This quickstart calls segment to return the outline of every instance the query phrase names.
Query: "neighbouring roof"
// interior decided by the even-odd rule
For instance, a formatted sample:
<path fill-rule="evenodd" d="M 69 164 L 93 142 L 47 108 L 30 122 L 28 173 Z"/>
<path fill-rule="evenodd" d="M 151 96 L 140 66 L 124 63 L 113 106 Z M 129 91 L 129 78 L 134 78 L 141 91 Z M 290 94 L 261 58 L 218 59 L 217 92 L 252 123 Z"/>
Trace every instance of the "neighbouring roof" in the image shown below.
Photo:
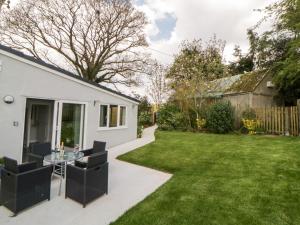
<path fill-rule="evenodd" d="M 247 92 L 251 92 L 255 91 L 256 88 L 261 82 L 265 77 L 267 73 L 264 71 L 253 71 L 255 72 L 246 73 L 240 77 L 240 79 L 235 82 L 226 92 L 234 93 Z"/>
<path fill-rule="evenodd" d="M 229 94 L 233 94 L 246 93 L 253 92 L 260 83 L 265 77 L 267 73 L 264 71 L 253 71 L 255 72 L 250 72 L 243 74 L 223 78 L 212 81 L 209 92 L 211 97 L 219 97 L 223 95 Z"/>
<path fill-rule="evenodd" d="M 30 61 L 42 66 L 46 67 L 50 69 L 64 74 L 65 75 L 69 76 L 78 80 L 94 86 L 104 90 L 128 99 L 137 103 L 140 103 L 140 101 L 130 96 L 124 94 L 120 92 L 116 91 L 104 86 L 97 83 L 84 78 L 76 74 L 56 66 L 51 64 L 47 63 L 44 61 L 37 59 L 32 56 L 27 55 L 22 52 L 6 46 L 0 44 L 0 50 L 10 53 L 14 55 Z"/>
<path fill-rule="evenodd" d="M 220 96 L 224 93 L 236 82 L 240 79 L 242 75 L 236 75 L 234 76 L 217 79 L 211 82 L 209 87 L 210 91 L 209 90 L 210 95 L 215 96 Z"/>

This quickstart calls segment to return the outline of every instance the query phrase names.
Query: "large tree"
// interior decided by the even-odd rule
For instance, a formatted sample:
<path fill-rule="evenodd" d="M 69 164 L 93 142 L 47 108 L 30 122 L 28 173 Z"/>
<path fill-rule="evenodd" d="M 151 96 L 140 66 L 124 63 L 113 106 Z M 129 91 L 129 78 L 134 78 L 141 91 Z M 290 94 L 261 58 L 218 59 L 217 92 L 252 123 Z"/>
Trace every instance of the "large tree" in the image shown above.
<path fill-rule="evenodd" d="M 273 24 L 273 28 L 270 30 L 261 34 L 257 34 L 252 30 L 249 31 L 251 35 L 251 51 L 255 57 L 256 67 L 269 69 L 270 73 L 274 76 L 274 81 L 278 88 L 281 95 L 287 104 L 295 104 L 296 99 L 300 98 L 300 22 L 300 0 L 281 0 L 281 1 L 268 7 L 267 10 L 269 17 L 266 18 L 272 18 Z"/>
<path fill-rule="evenodd" d="M 196 115 L 196 119 L 199 119 L 205 97 L 206 97 L 210 89 L 211 81 L 226 76 L 227 72 L 226 66 L 223 62 L 223 54 L 225 46 L 225 42 L 218 39 L 215 36 L 205 43 L 201 40 L 195 40 L 190 42 L 186 41 L 182 43 L 181 50 L 179 54 L 176 57 L 167 74 L 167 78 L 169 78 L 172 91 L 173 91 L 172 96 L 179 105 L 181 109 L 187 116 L 191 126 L 195 121 L 190 115 L 191 110 Z"/>
<path fill-rule="evenodd" d="M 236 45 L 234 49 L 234 51 L 233 56 L 234 56 L 236 60 L 230 63 L 228 67 L 230 75 L 235 75 L 242 74 L 245 72 L 249 72 L 253 70 L 254 68 L 253 56 L 250 54 L 243 55 L 240 46 Z"/>
<path fill-rule="evenodd" d="M 21 0 L 12 10 L 8 11 L 2 16 L 1 21 L 0 34 L 1 42 L 18 49 L 25 50 L 37 58 L 61 65 L 57 60 L 53 60 L 59 54 L 79 75 L 92 81 L 99 82 L 118 83 L 129 84 L 133 82 L 133 78 L 136 72 L 141 72 L 146 59 L 138 50 L 142 47 L 148 46 L 145 39 L 144 28 L 147 22 L 144 14 L 136 9 L 132 4 L 130 0 L 57 0 Z"/>
<path fill-rule="evenodd" d="M 7 6 L 8 9 L 10 6 L 10 0 L 6 1 L 7 0 L 0 0 L 0 12 L 3 5 L 5 5 Z"/>
<path fill-rule="evenodd" d="M 210 40 L 205 43 L 201 39 L 190 41 L 183 41 L 181 45 L 181 49 L 179 54 L 175 58 L 174 64 L 173 62 L 168 73 L 168 77 L 172 79 L 175 83 L 177 82 L 181 83 L 182 81 L 189 80 L 196 78 L 208 80 L 213 80 L 224 76 L 226 67 L 223 62 L 223 55 L 225 46 L 225 42 L 216 38 L 214 35 Z"/>

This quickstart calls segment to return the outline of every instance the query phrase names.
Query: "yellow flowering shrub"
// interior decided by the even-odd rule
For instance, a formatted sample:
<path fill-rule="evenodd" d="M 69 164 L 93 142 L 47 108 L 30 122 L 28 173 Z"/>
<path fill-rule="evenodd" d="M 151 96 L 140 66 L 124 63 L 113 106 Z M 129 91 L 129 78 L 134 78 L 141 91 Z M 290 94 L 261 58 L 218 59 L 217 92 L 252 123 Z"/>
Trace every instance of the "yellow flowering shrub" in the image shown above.
<path fill-rule="evenodd" d="M 246 129 L 247 127 L 247 129 L 251 135 L 253 134 L 257 134 L 256 133 L 257 128 L 260 126 L 261 121 L 257 120 L 249 119 L 242 119 L 243 124 Z"/>
<path fill-rule="evenodd" d="M 202 130 L 205 126 L 206 124 L 206 120 L 204 119 L 198 119 L 196 120 L 198 129 Z"/>

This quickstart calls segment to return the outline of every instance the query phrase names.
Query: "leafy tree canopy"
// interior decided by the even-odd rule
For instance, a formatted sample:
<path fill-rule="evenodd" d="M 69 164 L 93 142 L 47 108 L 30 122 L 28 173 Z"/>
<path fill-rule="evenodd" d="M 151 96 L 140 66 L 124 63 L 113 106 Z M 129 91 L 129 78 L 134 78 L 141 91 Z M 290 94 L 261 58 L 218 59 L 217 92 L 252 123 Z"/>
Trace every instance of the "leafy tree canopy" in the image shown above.
<path fill-rule="evenodd" d="M 38 59 L 41 59 L 63 67 L 67 65 L 75 72 L 82 77 L 98 83 L 102 83 L 123 84 L 128 85 L 137 84 L 136 75 L 144 71 L 144 66 L 146 63 L 146 56 L 140 52 L 141 48 L 147 47 L 147 43 L 144 30 L 147 20 L 144 14 L 136 9 L 130 0 L 67 0 L 63 1 L 59 0 L 20 0 L 12 9 L 1 12 L 0 25 L 0 42 L 11 47 L 25 51 Z"/>
<path fill-rule="evenodd" d="M 248 54 L 244 56 L 242 54 L 242 50 L 241 52 L 240 46 L 236 45 L 234 49 L 234 54 L 233 54 L 236 58 L 237 59 L 235 62 L 231 62 L 228 67 L 228 68 L 230 75 L 235 75 L 242 74 L 245 72 L 250 72 L 254 69 L 254 65 L 253 58 L 250 54 Z"/>
<path fill-rule="evenodd" d="M 175 61 L 171 66 L 166 76 L 172 80 L 174 84 L 195 80 L 211 80 L 223 77 L 225 75 L 226 67 L 223 62 L 223 53 L 225 46 L 225 41 L 219 40 L 214 36 L 205 44 L 201 39 L 197 40 L 190 41 L 184 41 L 181 45 L 181 50 L 179 54 L 175 57 Z"/>
<path fill-rule="evenodd" d="M 172 91 L 171 101 L 172 99 L 187 118 L 190 128 L 192 128 L 195 121 L 199 118 L 200 112 L 203 106 L 205 96 L 208 92 L 210 87 L 211 81 L 226 76 L 227 74 L 227 67 L 223 61 L 223 53 L 225 46 L 225 42 L 216 38 L 216 36 L 214 36 L 206 43 L 201 40 L 188 41 L 184 41 L 181 46 L 181 50 L 168 70 L 167 75 Z"/>
<path fill-rule="evenodd" d="M 248 31 L 250 38 L 251 47 L 250 51 L 252 54 L 257 68 L 264 68 L 269 69 L 270 73 L 274 75 L 274 81 L 286 103 L 287 104 L 295 104 L 296 99 L 300 98 L 300 0 L 281 0 L 280 2 L 272 5 L 266 9 L 270 17 L 274 22 L 273 27 L 271 30 L 259 35 L 253 30 Z"/>

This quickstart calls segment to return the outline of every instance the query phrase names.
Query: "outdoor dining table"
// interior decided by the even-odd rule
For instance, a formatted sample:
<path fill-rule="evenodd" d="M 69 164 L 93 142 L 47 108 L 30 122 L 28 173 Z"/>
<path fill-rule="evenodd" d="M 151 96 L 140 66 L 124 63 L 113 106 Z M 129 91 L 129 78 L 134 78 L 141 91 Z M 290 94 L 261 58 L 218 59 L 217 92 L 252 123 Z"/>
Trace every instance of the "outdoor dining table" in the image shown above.
<path fill-rule="evenodd" d="M 52 175 L 58 174 L 60 178 L 60 182 L 58 195 L 61 195 L 61 188 L 64 177 L 65 179 L 66 173 L 67 164 L 73 163 L 74 161 L 79 159 L 83 157 L 84 155 L 82 152 L 78 151 L 74 152 L 70 151 L 65 151 L 63 154 L 59 151 L 52 151 L 52 153 L 44 157 L 44 162 L 47 164 L 52 164 L 53 166 L 53 171 Z"/>

